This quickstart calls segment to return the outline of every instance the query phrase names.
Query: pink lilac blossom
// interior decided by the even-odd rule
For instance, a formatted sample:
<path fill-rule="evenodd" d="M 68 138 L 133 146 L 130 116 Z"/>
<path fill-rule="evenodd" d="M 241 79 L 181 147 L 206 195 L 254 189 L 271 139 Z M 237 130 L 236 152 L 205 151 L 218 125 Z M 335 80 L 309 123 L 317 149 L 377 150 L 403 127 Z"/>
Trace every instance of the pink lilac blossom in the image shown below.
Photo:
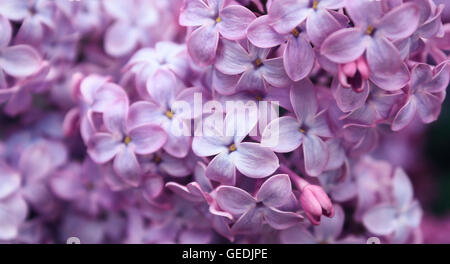
<path fill-rule="evenodd" d="M 68 237 L 79 237 L 83 243 L 364 243 L 375 235 L 384 243 L 416 243 L 442 241 L 432 226 L 435 220 L 416 196 L 414 165 L 422 162 L 419 147 L 411 144 L 414 137 L 423 137 L 424 126 L 439 119 L 450 77 L 450 21 L 445 0 L 273 0 L 98 0 L 94 1 L 0 0 L 0 243 L 64 243 Z M 227 108 L 230 102 L 249 107 L 242 112 Z"/>

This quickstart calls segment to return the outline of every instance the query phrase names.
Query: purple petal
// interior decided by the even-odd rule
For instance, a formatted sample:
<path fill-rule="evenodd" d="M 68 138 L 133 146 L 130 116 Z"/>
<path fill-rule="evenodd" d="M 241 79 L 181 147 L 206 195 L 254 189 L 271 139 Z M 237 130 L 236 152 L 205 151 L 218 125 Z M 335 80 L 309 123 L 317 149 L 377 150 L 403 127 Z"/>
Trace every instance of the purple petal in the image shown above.
<path fill-rule="evenodd" d="M 392 40 L 403 39 L 410 36 L 415 32 L 418 26 L 419 22 L 419 10 L 418 6 L 412 3 L 407 3 L 395 8 L 385 15 L 383 17 L 379 23 L 378 28 L 377 26 L 378 33 L 383 35 L 387 37 Z"/>
<path fill-rule="evenodd" d="M 284 60 L 284 67 L 289 78 L 294 81 L 298 81 L 304 78 L 311 72 L 315 62 L 315 58 L 313 50 L 308 41 L 300 35 L 298 37 L 290 36 L 283 56 Z"/>
<path fill-rule="evenodd" d="M 118 139 L 114 138 L 111 134 L 103 133 L 98 133 L 93 135 L 90 139 L 88 143 L 88 153 L 93 160 L 98 163 L 105 163 L 112 159 L 120 150 L 122 143 Z"/>
<path fill-rule="evenodd" d="M 398 90 L 405 86 L 409 80 L 409 72 L 406 65 L 403 62 L 400 54 L 393 44 L 384 38 L 373 38 L 368 47 L 366 53 L 368 64 L 371 70 L 370 79 L 378 86 L 383 89 L 390 91 Z"/>
<path fill-rule="evenodd" d="M 35 73 L 39 70 L 41 63 L 41 58 L 39 54 L 30 46 L 26 45 L 16 45 L 4 49 L 0 56 L 0 66 L 6 73 L 15 77 L 24 77 L 29 76 Z"/>
<path fill-rule="evenodd" d="M 415 96 L 417 109 L 419 116 L 424 123 L 430 123 L 436 120 L 437 120 L 441 110 L 441 99 L 437 96 L 436 95 L 425 92 L 421 93 L 419 93 Z"/>
<path fill-rule="evenodd" d="M 269 19 L 270 23 L 275 30 L 280 33 L 283 34 L 289 33 L 292 30 L 307 18 L 313 11 L 313 9 L 307 7 L 311 2 L 308 0 L 279 0 L 273 2 L 269 9 Z"/>
<path fill-rule="evenodd" d="M 212 180 L 228 185 L 235 185 L 235 175 L 236 173 L 235 166 L 228 153 L 225 151 L 217 155 L 208 165 L 206 172 L 207 177 Z"/>
<path fill-rule="evenodd" d="M 264 217 L 263 212 L 263 210 L 252 207 L 251 209 L 250 209 L 241 216 L 234 224 L 231 229 L 232 233 L 235 234 L 254 234 L 260 232 L 263 226 Z"/>
<path fill-rule="evenodd" d="M 245 142 L 238 145 L 236 151 L 230 154 L 230 156 L 233 156 L 235 166 L 241 173 L 248 177 L 253 178 L 261 178 L 266 177 L 274 173 L 279 166 L 279 162 L 277 156 L 269 149 L 261 146 L 260 144 L 254 143 Z"/>
<path fill-rule="evenodd" d="M 318 136 L 312 135 L 307 134 L 303 140 L 303 150 L 305 162 L 305 167 L 307 174 L 314 177 L 320 175 L 325 167 L 328 161 L 329 156 L 327 146 Z"/>
<path fill-rule="evenodd" d="M 353 111 L 363 106 L 367 99 L 369 95 L 370 90 L 367 82 L 365 81 L 363 85 L 363 91 L 359 92 L 355 92 L 351 87 L 345 89 L 340 83 L 337 87 L 335 95 L 337 106 L 344 112 L 348 112 Z"/>
<path fill-rule="evenodd" d="M 8 19 L 3 16 L 0 15 L 0 32 L 2 32 L 1 36 L 0 37 L 0 49 L 6 48 L 8 45 L 11 39 L 12 35 L 12 28 L 10 23 Z"/>
<path fill-rule="evenodd" d="M 164 108 L 168 108 L 166 109 L 169 110 L 172 103 L 175 100 L 178 86 L 176 77 L 170 70 L 162 69 L 155 72 L 152 78 L 149 79 L 147 83 L 147 90 L 149 94 L 155 102 Z"/>
<path fill-rule="evenodd" d="M 14 192 L 19 189 L 21 182 L 20 174 L 2 162 L 0 162 L 0 200 L 10 195 Z"/>
<path fill-rule="evenodd" d="M 290 94 L 291 104 L 298 119 L 301 125 L 305 120 L 312 118 L 317 113 L 318 107 L 315 91 L 312 82 L 308 79 L 304 79 L 303 81 L 297 82 L 293 85 L 291 89 Z"/>
<path fill-rule="evenodd" d="M 256 17 L 251 11 L 244 7 L 239 5 L 231 5 L 226 7 L 221 11 L 219 15 L 222 21 L 217 24 L 218 30 L 221 34 L 224 37 L 231 40 L 236 40 L 241 39 L 245 37 L 247 28 L 249 25 Z"/>
<path fill-rule="evenodd" d="M 334 205 L 335 210 L 335 214 L 334 217 L 330 218 L 325 217 L 321 219 L 321 222 L 319 226 L 315 226 L 314 228 L 314 232 L 316 236 L 321 238 L 326 241 L 330 241 L 331 240 L 333 241 L 337 239 L 341 233 L 343 229 L 345 217 L 345 214 L 341 206 L 337 205 Z"/>
<path fill-rule="evenodd" d="M 369 25 L 373 25 L 375 23 L 383 16 L 384 12 L 380 1 L 374 1 L 363 0 L 359 1 L 346 1 L 345 4 L 346 10 L 352 20 L 356 26 L 364 27 Z"/>
<path fill-rule="evenodd" d="M 300 226 L 296 226 L 291 228 L 284 230 L 280 233 L 280 239 L 282 243 L 291 244 L 316 244 L 317 242 L 316 238 L 304 227 Z"/>
<path fill-rule="evenodd" d="M 387 235 L 391 233 L 395 230 L 396 226 L 396 218 L 397 212 L 394 207 L 384 204 L 380 204 L 370 209 L 363 217 L 363 223 L 368 230 L 373 233 L 377 235 Z"/>
<path fill-rule="evenodd" d="M 267 48 L 274 47 L 279 45 L 285 41 L 285 36 L 280 34 L 273 29 L 269 24 L 268 17 L 266 14 L 255 19 L 249 26 L 247 30 L 247 36 L 250 42 L 254 45 L 261 48 Z"/>
<path fill-rule="evenodd" d="M 28 209 L 27 205 L 23 198 L 18 194 L 9 197 L 3 200 L 0 204 L 0 240 L 7 240 L 14 239 L 18 234 L 19 228 L 21 224 L 25 221 Z"/>
<path fill-rule="evenodd" d="M 355 28 L 345 28 L 347 29 L 342 29 L 332 34 L 327 38 L 324 41 L 321 47 L 321 54 L 322 54 L 332 61 L 338 63 L 345 63 L 353 61 L 360 57 L 366 49 L 367 45 L 368 38 L 361 29 Z"/>
<path fill-rule="evenodd" d="M 283 59 L 281 58 L 276 58 L 272 59 L 269 59 L 264 61 L 264 66 L 261 68 L 263 69 L 262 76 L 264 77 L 265 81 L 269 83 L 271 85 L 278 88 L 284 88 L 288 87 L 291 83 L 291 81 L 287 75 L 284 68 Z M 305 62 L 303 63 L 307 63 L 309 62 Z"/>
<path fill-rule="evenodd" d="M 299 224 L 303 222 L 304 218 L 300 215 L 296 213 L 292 212 L 286 212 L 273 208 L 267 208 L 264 212 L 264 218 L 269 225 L 273 228 L 277 230 L 283 230 Z"/>
<path fill-rule="evenodd" d="M 316 46 L 320 46 L 327 37 L 331 34 L 342 28 L 341 24 L 335 18 L 328 10 L 323 9 L 319 9 L 311 14 L 308 18 L 306 22 L 306 27 L 307 33 L 312 43 Z"/>
<path fill-rule="evenodd" d="M 302 144 L 303 134 L 299 131 L 300 123 L 293 117 L 286 116 L 274 120 L 266 127 L 263 133 L 261 143 L 262 146 L 271 148 L 275 152 L 283 153 L 290 152 L 296 149 Z"/>
<path fill-rule="evenodd" d="M 245 191 L 239 188 L 230 186 L 220 186 L 217 190 L 217 202 L 220 208 L 236 216 L 238 216 L 246 212 L 255 205 L 256 201 L 252 196 Z"/>
<path fill-rule="evenodd" d="M 261 71 L 256 71 L 252 69 L 250 69 L 242 74 L 235 88 L 237 92 L 246 91 L 264 91 L 265 89 L 264 80 Z"/>
<path fill-rule="evenodd" d="M 242 73 L 252 66 L 249 56 L 247 52 L 238 42 L 226 40 L 221 40 L 220 46 L 215 63 L 215 67 L 221 72 L 225 74 L 232 75 L 238 74 Z"/>
<path fill-rule="evenodd" d="M 179 21 L 180 25 L 185 26 L 200 26 L 209 23 L 213 22 L 211 15 L 210 10 L 203 0 L 191 0 L 189 1 L 185 1 L 185 3 L 181 10 L 180 16 L 179 17 Z"/>
<path fill-rule="evenodd" d="M 279 207 L 285 204 L 289 199 L 292 193 L 292 189 L 291 182 L 288 175 L 284 174 L 278 174 L 280 175 L 275 175 L 271 177 L 262 184 L 259 190 L 256 195 L 256 200 L 259 202 L 263 202 L 266 206 L 273 207 Z"/>
<path fill-rule="evenodd" d="M 105 34 L 105 49 L 108 54 L 115 57 L 120 57 L 126 55 L 132 51 L 136 47 L 138 43 L 138 34 L 135 29 L 131 27 L 131 25 L 126 22 L 122 21 L 117 21 L 112 25 L 108 28 Z"/>
<path fill-rule="evenodd" d="M 187 156 L 191 147 L 191 138 L 189 137 L 190 133 L 189 127 L 185 125 L 182 121 L 174 118 L 173 120 L 163 123 L 163 127 L 167 133 L 167 139 L 166 143 L 163 148 L 167 152 L 171 155 L 178 158 L 183 158 Z"/>
<path fill-rule="evenodd" d="M 197 64 L 204 65 L 208 65 L 212 63 L 215 57 L 219 39 L 219 33 L 214 25 L 206 25 L 199 28 L 192 32 L 187 41 L 188 51 L 191 57 Z"/>
<path fill-rule="evenodd" d="M 137 127 L 133 129 L 129 132 L 129 136 L 131 139 L 130 145 L 131 143 L 134 147 L 134 153 L 141 155 L 149 154 L 155 152 L 161 148 L 165 144 L 167 139 L 167 135 L 165 131 L 160 127 L 156 125 L 148 124 L 149 125 L 144 125 Z"/>
<path fill-rule="evenodd" d="M 129 147 L 121 146 L 121 150 L 117 154 L 114 160 L 113 166 L 116 173 L 126 182 L 132 186 L 138 186 L 140 182 L 141 178 L 142 171 L 135 154 L 133 152 Z"/>
<path fill-rule="evenodd" d="M 400 209 L 401 208 L 406 208 L 412 202 L 413 198 L 413 188 L 412 184 L 410 180 L 406 174 L 401 168 L 397 168 L 394 173 L 393 180 L 393 191 L 395 199 Z"/>
<path fill-rule="evenodd" d="M 131 105 L 129 110 L 128 121 L 127 127 L 132 128 L 145 124 L 154 124 L 161 125 L 165 119 L 161 110 L 161 107 L 151 102 L 140 101 Z"/>

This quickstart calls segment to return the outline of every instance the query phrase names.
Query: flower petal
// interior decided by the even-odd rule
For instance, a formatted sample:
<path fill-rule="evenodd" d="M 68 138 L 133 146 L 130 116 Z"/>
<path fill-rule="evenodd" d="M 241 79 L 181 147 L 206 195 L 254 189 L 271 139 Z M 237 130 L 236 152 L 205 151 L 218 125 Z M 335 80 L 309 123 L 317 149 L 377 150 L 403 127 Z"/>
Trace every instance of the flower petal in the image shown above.
<path fill-rule="evenodd" d="M 0 37 L 0 49 L 6 48 L 10 42 L 12 35 L 12 28 L 10 23 L 8 19 L 3 16 L 0 15 L 0 32 L 2 32 L 2 33 Z"/>
<path fill-rule="evenodd" d="M 292 30 L 307 18 L 313 11 L 311 8 L 307 8 L 311 1 L 307 0 L 279 0 L 273 2 L 270 7 L 268 12 L 269 16 L 269 20 L 271 25 L 276 31 L 282 34 L 288 33 Z"/>
<path fill-rule="evenodd" d="M 26 45 L 17 45 L 6 48 L 1 52 L 0 57 L 0 66 L 6 73 L 15 77 L 24 77 L 29 76 L 37 72 L 40 68 L 41 62 L 41 58 L 37 51 L 30 46 Z"/>
<path fill-rule="evenodd" d="M 312 118 L 316 114 L 318 109 L 318 105 L 315 92 L 314 87 L 312 83 L 308 78 L 303 80 L 295 83 L 292 87 L 290 91 L 290 97 L 292 106 L 299 122 L 301 124 L 306 120 Z"/>
<path fill-rule="evenodd" d="M 377 27 L 377 33 L 381 34 L 390 39 L 395 40 L 407 38 L 415 32 L 419 24 L 420 12 L 418 6 L 412 3 L 405 3 L 393 9 L 389 12 L 383 16 Z"/>
<path fill-rule="evenodd" d="M 291 83 L 291 81 L 287 75 L 284 68 L 283 59 L 281 58 L 272 58 L 274 59 L 270 59 L 263 61 L 264 65 L 262 68 L 262 75 L 264 78 L 266 82 L 275 87 L 280 88 L 284 88 L 288 87 Z"/>
<path fill-rule="evenodd" d="M 280 34 L 273 29 L 269 24 L 269 19 L 267 15 L 263 15 L 255 19 L 249 26 L 247 30 L 247 36 L 250 42 L 254 45 L 261 48 L 267 48 L 274 47 L 281 44 L 285 41 L 285 36 Z"/>
<path fill-rule="evenodd" d="M 105 163 L 112 159 L 120 150 L 121 142 L 110 134 L 104 133 L 96 133 L 89 139 L 88 146 L 88 153 L 93 160 L 98 163 Z"/>
<path fill-rule="evenodd" d="M 288 175 L 284 174 L 278 174 L 280 175 L 275 175 L 266 180 L 261 186 L 259 190 L 256 195 L 256 200 L 259 202 L 263 202 L 266 206 L 273 207 L 279 207 L 285 204 L 290 198 L 292 193 L 292 189 L 291 182 Z"/>
<path fill-rule="evenodd" d="M 390 205 L 381 204 L 372 208 L 364 214 L 363 219 L 363 223 L 368 230 L 373 233 L 377 235 L 387 235 L 391 233 L 395 230 L 396 226 L 396 216 L 397 212 L 395 208 Z"/>
<path fill-rule="evenodd" d="M 110 55 L 116 57 L 120 57 L 126 55 L 132 51 L 136 47 L 138 43 L 138 36 L 136 30 L 127 22 L 119 20 L 112 25 L 108 28 L 105 34 L 105 51 Z"/>
<path fill-rule="evenodd" d="M 216 54 L 219 38 L 219 34 L 215 26 L 207 24 L 199 28 L 192 32 L 187 41 L 187 46 L 189 54 L 194 61 L 196 63 L 200 65 L 207 65 L 211 64 L 216 56 Z"/>
<path fill-rule="evenodd" d="M 0 200 L 5 198 L 10 195 L 14 192 L 20 187 L 21 181 L 20 174 L 2 162 L 0 162 Z"/>
<path fill-rule="evenodd" d="M 368 47 L 366 55 L 369 67 L 371 71 L 370 76 L 370 80 L 374 82 L 379 87 L 388 91 L 394 91 L 400 89 L 406 85 L 410 78 L 407 66 L 404 64 L 399 52 L 394 45 L 384 38 L 373 38 Z"/>
<path fill-rule="evenodd" d="M 347 29 L 342 29 L 332 34 L 327 38 L 324 41 L 321 47 L 321 54 L 325 56 L 330 60 L 336 63 L 347 63 L 355 60 L 363 54 L 366 49 L 367 45 L 367 37 L 361 29 L 355 28 L 345 28 Z"/>
<path fill-rule="evenodd" d="M 269 225 L 273 228 L 277 230 L 284 230 L 291 227 L 303 222 L 304 218 L 299 214 L 292 212 L 287 212 L 281 211 L 275 208 L 267 208 L 264 212 L 264 218 Z"/>
<path fill-rule="evenodd" d="M 341 206 L 338 205 L 334 205 L 335 211 L 335 215 L 331 218 L 325 217 L 321 219 L 321 222 L 319 226 L 314 226 L 314 232 L 316 236 L 321 238 L 325 241 L 329 241 L 331 240 L 333 241 L 337 239 L 341 233 L 343 229 L 345 217 L 345 214 Z"/>
<path fill-rule="evenodd" d="M 212 180 L 228 185 L 235 185 L 236 177 L 236 171 L 235 166 L 227 151 L 223 151 L 214 158 L 208 165 L 206 172 L 207 177 Z"/>
<path fill-rule="evenodd" d="M 185 26 L 200 26 L 213 21 L 211 15 L 210 10 L 203 0 L 191 0 L 189 1 L 184 1 L 184 5 L 181 10 L 179 20 L 180 25 Z"/>
<path fill-rule="evenodd" d="M 122 146 L 121 150 L 117 154 L 114 160 L 113 167 L 116 173 L 126 182 L 132 186 L 136 187 L 140 184 L 142 173 L 141 168 L 135 155 L 132 150 L 128 147 Z"/>
<path fill-rule="evenodd" d="M 406 174 L 401 168 L 397 168 L 394 173 L 393 180 L 393 191 L 395 199 L 400 209 L 401 208 L 406 208 L 412 202 L 413 198 L 413 187 L 411 182 L 409 178 Z"/>
<path fill-rule="evenodd" d="M 149 124 L 143 125 L 135 128 L 130 131 L 128 135 L 131 139 L 131 143 L 134 147 L 134 153 L 141 155 L 149 154 L 155 152 L 161 148 L 165 144 L 167 139 L 167 134 L 160 126 Z"/>
<path fill-rule="evenodd" d="M 28 210 L 27 204 L 23 198 L 19 194 L 15 194 L 3 200 L 0 204 L 0 240 L 10 240 L 15 238 L 18 234 L 20 225 L 25 221 Z"/>
<path fill-rule="evenodd" d="M 355 92 L 352 88 L 344 88 L 340 83 L 337 87 L 335 94 L 336 102 L 339 108 L 344 112 L 350 112 L 355 110 L 363 106 L 367 99 L 370 91 L 369 87 L 367 82 L 364 82 L 363 87 L 363 91 L 359 92 Z"/>
<path fill-rule="evenodd" d="M 284 67 L 289 78 L 294 81 L 298 81 L 304 78 L 311 72 L 314 65 L 315 60 L 315 56 L 312 48 L 308 41 L 300 35 L 298 37 L 290 36 L 283 56 L 284 60 Z"/>
<path fill-rule="evenodd" d="M 279 166 L 279 162 L 277 157 L 270 149 L 263 147 L 259 144 L 255 143 L 246 142 L 238 145 L 237 150 L 229 155 L 233 156 L 235 166 L 241 173 L 248 177 L 253 178 L 263 178 L 268 176 L 274 173 Z"/>
<path fill-rule="evenodd" d="M 305 167 L 306 171 L 309 176 L 317 176 L 321 174 L 327 163 L 329 157 L 327 145 L 318 137 L 314 135 L 307 134 L 303 140 L 303 150 L 305 162 Z"/>
<path fill-rule="evenodd" d="M 232 75 L 238 74 L 242 73 L 248 69 L 252 66 L 249 56 L 247 52 L 238 42 L 226 40 L 225 39 L 221 41 L 216 59 L 215 66 L 219 71 L 225 74 Z"/>
<path fill-rule="evenodd" d="M 230 5 L 221 10 L 219 15 L 222 21 L 217 24 L 218 30 L 221 34 L 224 37 L 231 40 L 236 40 L 241 39 L 245 37 L 247 28 L 249 25 L 256 17 L 251 11 L 244 7 L 239 5 Z"/>
<path fill-rule="evenodd" d="M 249 194 L 245 191 L 239 188 L 230 186 L 220 186 L 216 192 L 217 196 L 216 200 L 220 208 L 236 216 L 242 215 L 243 214 L 253 207 L 256 202 L 254 198 Z"/>
<path fill-rule="evenodd" d="M 294 117 L 285 116 L 274 120 L 268 124 L 263 133 L 261 141 L 262 146 L 271 148 L 275 152 L 283 153 L 290 152 L 296 149 L 302 144 L 303 134 L 299 132 L 300 124 Z"/>

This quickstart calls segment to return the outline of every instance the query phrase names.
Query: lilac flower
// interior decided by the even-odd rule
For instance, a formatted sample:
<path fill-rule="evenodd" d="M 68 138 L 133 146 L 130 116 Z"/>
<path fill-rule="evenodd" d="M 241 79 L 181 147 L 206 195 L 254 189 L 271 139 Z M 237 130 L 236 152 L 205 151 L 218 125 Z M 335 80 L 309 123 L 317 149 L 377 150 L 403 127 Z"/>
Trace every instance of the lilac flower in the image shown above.
<path fill-rule="evenodd" d="M 116 0 L 114 1 L 103 1 L 103 6 L 108 14 L 115 19 L 115 22 L 107 29 L 104 46 L 107 53 L 112 56 L 116 57 L 120 57 L 128 54 L 139 45 L 143 45 L 147 44 L 151 41 L 151 37 L 148 33 L 149 28 L 153 26 L 157 23 L 159 15 L 152 2 L 140 0 L 133 0 L 131 5 L 129 1 L 123 0 Z"/>
<path fill-rule="evenodd" d="M 397 168 L 394 175 L 393 182 L 393 191 L 394 199 L 393 203 L 382 203 L 375 206 L 365 213 L 363 217 L 363 222 L 370 232 L 379 235 L 388 235 L 392 234 L 392 241 L 395 243 L 405 243 L 409 237 L 411 228 L 415 228 L 419 225 L 422 214 L 422 210 L 417 200 L 413 200 L 413 190 L 412 185 L 408 177 L 402 169 Z"/>
<path fill-rule="evenodd" d="M 389 40 L 396 40 L 408 37 L 416 31 L 419 19 L 419 10 L 417 6 L 411 3 L 404 4 L 384 14 L 379 1 L 374 1 L 364 0 L 362 1 L 346 1 L 346 8 L 356 27 L 343 29 L 336 32 L 329 36 L 324 42 L 321 48 L 321 53 L 336 63 L 347 63 L 355 60 L 365 53 L 370 70 L 370 80 L 383 89 L 390 91 L 397 90 L 403 87 L 409 81 L 409 74 L 406 66 L 403 62 L 399 52 Z"/>
<path fill-rule="evenodd" d="M 8 20 L 2 15 L 0 15 L 0 31 L 2 32 L 2 36 L 0 39 L 0 79 L 4 80 L 3 71 L 12 76 L 17 77 L 26 77 L 36 73 L 39 69 L 41 62 L 41 58 L 35 49 L 28 45 L 22 45 L 8 46 L 11 40 L 12 36 L 12 29 L 10 24 Z"/>
<path fill-rule="evenodd" d="M 206 172 L 207 177 L 222 184 L 235 185 L 236 181 L 236 169 L 244 175 L 251 178 L 263 178 L 268 176 L 275 172 L 279 165 L 278 157 L 269 149 L 264 147 L 257 143 L 249 142 L 241 142 L 253 128 L 256 124 L 255 113 L 251 114 L 254 117 L 249 117 L 249 124 L 244 126 L 240 125 L 247 120 L 242 115 L 231 112 L 226 115 L 222 129 L 218 128 L 213 128 L 204 132 L 204 136 L 197 136 L 193 138 L 192 148 L 195 154 L 202 157 L 215 156 L 208 165 Z M 221 116 L 217 122 L 221 122 Z"/>
<path fill-rule="evenodd" d="M 269 55 L 270 49 L 264 49 L 258 48 L 249 43 L 248 44 L 246 49 L 237 42 L 225 40 L 222 40 L 220 45 L 215 64 L 217 70 L 226 75 L 225 78 L 234 78 L 233 76 L 239 75 L 240 77 L 234 87 L 228 87 L 235 91 L 246 91 L 250 90 L 263 91 L 270 85 L 281 88 L 285 88 L 290 84 L 290 80 L 284 70 L 282 58 L 274 58 L 270 59 L 266 57 Z"/>
<path fill-rule="evenodd" d="M 299 1 L 295 0 L 283 0 L 279 1 L 274 1 L 269 8 L 269 23 L 273 28 L 276 31 L 281 34 L 285 34 L 289 33 L 299 26 L 302 22 L 306 20 L 306 28 L 309 38 L 316 46 L 320 46 L 321 44 L 328 35 L 341 28 L 347 24 L 347 18 L 341 14 L 330 10 L 331 9 L 338 9 L 344 6 L 343 1 L 335 0 L 319 0 L 315 1 L 309 0 L 303 0 Z"/>
<path fill-rule="evenodd" d="M 279 45 L 286 41 L 287 41 L 286 47 L 283 54 L 283 61 L 286 72 L 290 79 L 294 81 L 298 81 L 306 77 L 311 71 L 314 65 L 314 53 L 306 35 L 300 27 L 294 29 L 289 33 L 283 35 L 276 32 L 269 24 L 269 17 L 265 15 L 259 17 L 250 24 L 247 32 L 249 41 L 254 45 L 261 48 L 270 48 Z"/>
<path fill-rule="evenodd" d="M 239 5 L 233 5 L 225 6 L 226 0 L 187 0 L 181 12 L 179 19 L 179 23 L 184 26 L 197 27 L 190 35 L 187 41 L 188 52 L 194 61 L 199 64 L 211 64 L 215 56 L 219 39 L 219 35 L 231 40 L 236 40 L 244 38 L 246 34 L 246 30 L 251 21 L 256 18 L 254 14 L 244 7 Z"/>
<path fill-rule="evenodd" d="M 54 29 L 56 25 L 53 20 L 56 9 L 55 3 L 44 0 L 19 0 L 15 1 L 3 0 L 0 3 L 0 14 L 13 21 L 22 23 L 16 38 L 16 42 L 25 43 L 38 44 L 43 38 L 46 29 Z"/>
<path fill-rule="evenodd" d="M 222 186 L 217 189 L 217 202 L 222 209 L 237 217 L 237 220 L 232 227 L 232 233 L 238 233 L 250 234 L 260 230 L 263 224 L 267 224 L 276 229 L 280 230 L 288 228 L 303 221 L 303 217 L 296 213 L 280 211 L 278 208 L 287 203 L 291 195 L 291 184 L 288 175 L 279 174 L 271 177 L 263 183 L 254 197 L 243 190 L 236 187 L 228 186 Z"/>
<path fill-rule="evenodd" d="M 147 83 L 147 91 L 152 101 L 142 101 L 134 103 L 130 108 L 130 118 L 129 123 L 131 127 L 141 124 L 155 124 L 161 126 L 166 132 L 168 136 L 167 141 L 163 148 L 166 152 L 175 157 L 179 158 L 183 158 L 188 155 L 191 142 L 189 127 L 186 122 L 190 122 L 191 119 L 195 118 L 193 111 L 190 111 L 193 107 L 195 93 L 200 93 L 199 89 L 194 87 L 186 89 L 182 86 L 171 71 L 160 69 L 154 75 Z M 190 108 L 179 103 L 179 100 L 189 104 Z"/>
<path fill-rule="evenodd" d="M 124 180 L 133 186 L 137 186 L 140 182 L 141 178 L 141 168 L 138 162 L 136 155 L 143 155 L 153 153 L 162 147 L 165 143 L 167 139 L 167 135 L 162 128 L 156 125 L 150 124 L 135 125 L 131 128 L 128 122 L 129 118 L 128 102 L 128 98 L 124 97 L 124 102 L 118 102 L 115 109 L 103 113 L 103 119 L 105 127 L 105 131 L 99 131 L 90 138 L 88 144 L 88 153 L 95 162 L 100 163 L 106 163 L 114 158 L 114 169 Z"/>
<path fill-rule="evenodd" d="M 392 129 L 396 131 L 400 130 L 407 126 L 412 120 L 417 112 L 423 123 L 430 123 L 436 120 L 439 115 L 441 107 L 441 104 L 445 96 L 445 90 L 449 80 L 448 60 L 433 68 L 425 64 L 418 64 L 412 69 L 411 78 L 408 89 L 407 100 L 397 114 L 392 124 Z"/>
<path fill-rule="evenodd" d="M 291 89 L 290 97 L 292 106 L 296 117 L 286 116 L 273 120 L 266 128 L 262 137 L 262 145 L 270 147 L 277 152 L 283 153 L 292 151 L 303 145 L 306 173 L 311 176 L 318 176 L 323 170 L 327 164 L 329 156 L 326 144 L 321 138 L 331 137 L 332 135 L 327 123 L 328 122 L 323 111 L 319 111 L 313 84 L 308 80 L 304 80 L 294 84 Z"/>

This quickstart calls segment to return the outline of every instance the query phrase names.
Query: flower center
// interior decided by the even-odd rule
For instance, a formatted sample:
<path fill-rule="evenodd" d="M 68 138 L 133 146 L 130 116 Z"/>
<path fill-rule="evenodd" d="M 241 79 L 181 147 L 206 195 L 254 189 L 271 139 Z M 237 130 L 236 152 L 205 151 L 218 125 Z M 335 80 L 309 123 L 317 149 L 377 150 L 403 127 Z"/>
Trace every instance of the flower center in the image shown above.
<path fill-rule="evenodd" d="M 258 101 L 262 101 L 263 99 L 261 96 L 257 95 L 256 94 L 255 99 Z"/>
<path fill-rule="evenodd" d="M 291 32 L 292 35 L 297 38 L 298 37 L 300 33 L 298 29 L 296 28 L 294 28 Z"/>
<path fill-rule="evenodd" d="M 255 68 L 258 68 L 262 66 L 263 64 L 262 60 L 259 58 L 257 58 L 254 62 L 253 60 L 253 64 Z"/>
<path fill-rule="evenodd" d="M 217 22 L 215 23 L 218 23 L 222 21 L 221 17 L 218 16 L 215 21 Z"/>
<path fill-rule="evenodd" d="M 370 25 L 369 25 L 366 30 L 365 33 L 367 35 L 371 35 L 373 33 L 374 29 L 374 27 Z"/>
<path fill-rule="evenodd" d="M 170 119 L 172 119 L 174 115 L 174 113 L 173 112 L 169 110 L 169 111 L 166 112 L 165 115 L 167 117 Z"/>
<path fill-rule="evenodd" d="M 300 128 L 298 129 L 300 133 L 304 134 L 306 131 L 302 128 Z"/>
<path fill-rule="evenodd" d="M 319 1 L 313 1 L 313 5 L 312 8 L 316 10 L 317 10 L 317 6 L 318 8 Z"/>
<path fill-rule="evenodd" d="M 128 136 L 126 136 L 123 141 L 127 146 L 131 141 L 131 138 Z"/>
<path fill-rule="evenodd" d="M 160 158 L 158 155 L 154 155 L 153 160 L 154 163 L 159 164 L 162 162 L 161 156 Z"/>
<path fill-rule="evenodd" d="M 229 151 L 232 152 L 236 151 L 237 149 L 235 145 L 236 144 L 231 144 L 229 147 Z"/>

